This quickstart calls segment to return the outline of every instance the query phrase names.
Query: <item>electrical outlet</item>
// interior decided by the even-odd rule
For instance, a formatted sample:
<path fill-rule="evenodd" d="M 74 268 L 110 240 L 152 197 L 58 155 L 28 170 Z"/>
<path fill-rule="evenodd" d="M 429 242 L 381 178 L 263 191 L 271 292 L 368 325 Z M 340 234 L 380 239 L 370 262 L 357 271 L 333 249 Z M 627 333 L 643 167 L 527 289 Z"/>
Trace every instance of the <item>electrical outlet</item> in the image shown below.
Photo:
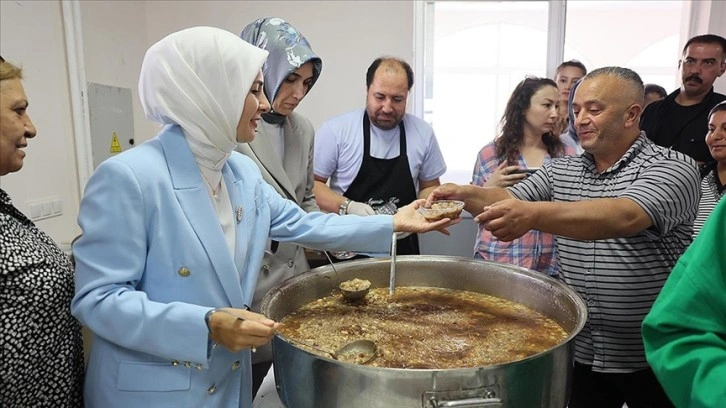
<path fill-rule="evenodd" d="M 31 220 L 35 221 L 53 217 L 61 215 L 63 206 L 61 197 L 56 196 L 27 202 L 26 203 L 29 212 L 27 214 Z"/>
<path fill-rule="evenodd" d="M 52 210 L 53 208 L 52 201 L 46 201 L 42 202 L 42 215 L 45 217 L 52 215 Z"/>
<path fill-rule="evenodd" d="M 61 199 L 56 199 L 52 200 L 52 214 L 57 215 L 61 215 L 62 213 L 62 203 Z"/>
<path fill-rule="evenodd" d="M 42 215 L 42 204 L 40 203 L 35 203 L 30 205 L 30 219 L 32 220 L 39 219 Z"/>

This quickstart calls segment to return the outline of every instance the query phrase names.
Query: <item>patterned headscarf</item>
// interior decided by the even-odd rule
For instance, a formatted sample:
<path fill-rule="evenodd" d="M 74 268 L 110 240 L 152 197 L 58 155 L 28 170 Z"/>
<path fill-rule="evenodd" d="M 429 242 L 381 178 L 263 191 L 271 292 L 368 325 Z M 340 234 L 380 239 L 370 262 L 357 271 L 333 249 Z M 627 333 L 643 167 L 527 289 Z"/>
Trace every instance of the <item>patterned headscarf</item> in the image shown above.
<path fill-rule="evenodd" d="M 313 76 L 308 91 L 310 90 L 317 80 L 322 70 L 322 61 L 312 50 L 306 38 L 287 22 L 281 18 L 268 17 L 259 19 L 245 27 L 240 35 L 242 39 L 269 52 L 269 56 L 262 69 L 264 78 L 264 93 L 272 105 L 281 85 L 288 75 L 296 70 L 309 61 L 313 63 Z"/>
<path fill-rule="evenodd" d="M 236 130 L 242 114 L 246 97 L 268 53 L 243 41 L 232 33 L 221 29 L 209 27 L 194 27 L 171 34 L 149 48 L 142 63 L 139 85 L 140 99 L 147 118 L 160 124 L 178 124 L 183 131 L 198 164 L 213 170 L 220 170 L 237 144 Z"/>

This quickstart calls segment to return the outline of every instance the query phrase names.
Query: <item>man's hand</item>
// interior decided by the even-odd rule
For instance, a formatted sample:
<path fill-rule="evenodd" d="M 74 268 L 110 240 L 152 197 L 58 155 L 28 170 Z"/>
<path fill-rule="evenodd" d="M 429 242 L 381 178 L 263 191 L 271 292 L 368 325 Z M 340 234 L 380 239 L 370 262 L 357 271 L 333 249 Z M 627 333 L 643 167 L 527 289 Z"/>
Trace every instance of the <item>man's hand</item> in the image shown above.
<path fill-rule="evenodd" d="M 426 200 L 425 207 L 430 207 L 433 202 L 440 200 L 459 200 L 465 203 L 464 209 L 473 216 L 480 214 L 483 208 L 491 203 L 513 197 L 507 190 L 499 187 L 481 187 L 470 185 L 459 185 L 451 183 L 446 183 L 434 189 Z"/>
<path fill-rule="evenodd" d="M 534 203 L 527 202 L 515 199 L 506 199 L 492 204 L 484 208 L 483 212 L 475 217 L 475 221 L 480 223 L 497 238 L 506 242 L 519 238 L 534 227 L 536 215 L 534 211 Z"/>
<path fill-rule="evenodd" d="M 425 207 L 430 207 L 433 202 L 440 200 L 458 200 L 465 201 L 465 186 L 459 185 L 452 183 L 446 183 L 442 185 L 435 188 L 429 195 L 426 199 Z"/>
<path fill-rule="evenodd" d="M 406 206 L 399 208 L 397 213 L 393 216 L 394 228 L 394 232 L 407 232 L 420 233 L 434 230 L 438 230 L 446 235 L 450 235 L 446 227 L 459 223 L 462 218 L 457 218 L 453 220 L 446 218 L 436 221 L 429 221 L 417 210 L 427 201 L 423 199 L 419 199 Z"/>
<path fill-rule="evenodd" d="M 363 216 L 374 215 L 376 214 L 374 209 L 370 205 L 356 201 L 352 201 L 348 204 L 346 214 L 351 214 Z"/>
<path fill-rule="evenodd" d="M 269 342 L 280 324 L 260 314 L 241 309 L 227 308 L 222 308 L 213 313 L 209 321 L 209 326 L 211 330 L 211 338 L 216 342 L 233 352 L 237 352 L 245 348 L 253 348 L 261 346 Z"/>

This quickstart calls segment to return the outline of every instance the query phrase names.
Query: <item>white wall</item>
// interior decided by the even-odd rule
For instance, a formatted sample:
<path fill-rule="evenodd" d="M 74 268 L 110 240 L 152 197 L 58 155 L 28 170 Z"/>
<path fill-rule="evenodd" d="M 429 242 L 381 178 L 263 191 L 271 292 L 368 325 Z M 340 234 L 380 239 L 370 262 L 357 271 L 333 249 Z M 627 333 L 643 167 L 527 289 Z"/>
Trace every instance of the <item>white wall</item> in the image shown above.
<path fill-rule="evenodd" d="M 716 1 L 712 1 L 708 28 L 706 32 L 719 35 L 726 38 L 726 1 L 720 0 Z M 726 94 L 726 75 L 724 75 L 716 82 L 714 87 L 716 92 Z"/>
<path fill-rule="evenodd" d="M 139 143 L 152 137 L 158 129 L 156 125 L 146 120 L 139 99 L 137 86 L 142 60 L 147 49 L 151 45 L 146 28 L 147 3 L 143 1 L 80 1 L 83 36 L 84 55 L 86 64 L 86 81 L 131 89 L 132 93 L 135 139 L 142 135 Z"/>
<path fill-rule="evenodd" d="M 391 54 L 413 63 L 413 4 L 411 0 L 401 1 L 183 1 L 147 1 L 147 16 L 149 43 L 154 42 L 166 35 L 183 28 L 199 25 L 217 26 L 239 34 L 245 26 L 260 17 L 276 16 L 287 20 L 307 37 L 314 51 L 323 59 L 323 69 L 320 79 L 297 110 L 308 117 L 316 128 L 332 116 L 363 106 L 365 102 L 365 72 L 372 61 L 380 55 Z"/>

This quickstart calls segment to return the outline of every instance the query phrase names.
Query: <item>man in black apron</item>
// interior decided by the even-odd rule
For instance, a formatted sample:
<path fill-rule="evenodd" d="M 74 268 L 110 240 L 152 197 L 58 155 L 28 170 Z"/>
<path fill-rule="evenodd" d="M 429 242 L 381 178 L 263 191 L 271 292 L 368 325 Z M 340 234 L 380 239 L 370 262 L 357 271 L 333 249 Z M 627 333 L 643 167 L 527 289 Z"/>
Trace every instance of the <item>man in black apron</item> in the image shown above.
<path fill-rule="evenodd" d="M 379 214 L 394 214 L 398 207 L 409 204 L 417 198 L 414 182 L 410 172 L 408 157 L 406 153 L 406 135 L 403 120 L 399 124 L 400 153 L 398 157 L 390 159 L 375 158 L 370 155 L 370 121 L 368 114 L 364 112 L 363 118 L 364 152 L 362 164 L 357 176 L 344 194 L 348 199 L 368 204 Z M 416 255 L 420 254 L 417 233 L 397 241 L 397 254 L 406 255 Z"/>
<path fill-rule="evenodd" d="M 426 195 L 440 184 L 439 177 L 447 170 L 432 128 L 423 120 L 406 114 L 406 101 L 413 82 L 413 73 L 407 62 L 394 58 L 386 57 L 375 60 L 368 69 L 366 76 L 367 94 L 366 109 L 341 115 L 326 122 L 316 134 L 315 149 L 315 193 L 317 202 L 322 210 L 342 214 L 372 215 L 377 214 L 394 214 L 398 208 Z M 414 234 L 397 240 L 397 254 L 419 254 L 418 237 Z M 395 152 L 396 140 L 398 140 L 398 153 Z M 362 147 L 360 143 L 361 135 L 363 139 Z"/>

